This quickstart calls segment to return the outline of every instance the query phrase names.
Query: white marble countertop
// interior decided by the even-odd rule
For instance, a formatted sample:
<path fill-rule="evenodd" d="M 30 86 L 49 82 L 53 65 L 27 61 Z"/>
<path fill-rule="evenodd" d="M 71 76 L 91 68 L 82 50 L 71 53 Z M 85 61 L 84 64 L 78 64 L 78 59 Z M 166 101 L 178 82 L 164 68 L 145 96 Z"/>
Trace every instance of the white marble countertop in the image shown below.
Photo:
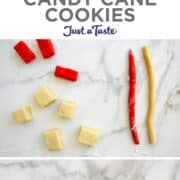
<path fill-rule="evenodd" d="M 133 156 L 180 156 L 180 142 L 179 138 L 180 116 L 180 41 L 158 40 L 147 41 L 142 41 L 94 40 L 53 40 L 56 47 L 56 56 L 48 60 L 43 60 L 37 48 L 36 42 L 31 40 L 26 40 L 36 53 L 38 58 L 30 64 L 26 65 L 21 61 L 13 49 L 16 40 L 1 40 L 0 44 L 0 143 L 0 156 L 56 156 L 60 157 L 65 156 L 118 156 L 122 157 Z M 156 83 L 156 101 L 155 124 L 157 136 L 157 143 L 154 145 L 149 145 L 147 137 L 146 122 L 148 86 L 147 85 L 147 75 L 144 61 L 142 57 L 141 49 L 145 44 L 149 45 L 155 71 Z M 137 75 L 137 97 L 136 116 L 137 126 L 140 136 L 141 145 L 135 146 L 132 141 L 129 129 L 127 109 L 128 83 L 128 64 L 127 53 L 130 47 L 133 49 L 136 57 Z M 101 134 L 100 143 L 93 149 L 77 143 L 76 138 L 80 125 L 85 125 L 99 129 Z M 41 109 L 34 100 L 32 95 L 41 85 L 47 85 L 58 95 L 59 99 L 58 101 L 46 109 Z M 61 128 L 65 149 L 59 152 L 48 152 L 43 137 L 43 131 L 53 128 Z M 34 111 L 34 120 L 24 125 L 17 125 L 12 118 L 12 112 L 25 104 L 32 104 Z M 77 102 L 78 108 L 75 118 L 69 121 L 61 119 L 57 116 L 57 109 L 61 100 L 73 100 Z M 58 64 L 76 69 L 80 72 L 79 82 L 75 83 L 55 78 L 53 75 L 54 68 Z"/>
<path fill-rule="evenodd" d="M 42 160 L 44 161 L 0 161 L 0 174 L 2 180 L 16 180 L 20 179 L 33 180 L 57 180 L 61 179 L 66 180 L 123 180 L 157 180 L 161 179 L 166 180 L 180 180 L 180 162 L 175 160 L 168 160 L 170 161 L 162 160 L 127 160 L 110 160 L 112 161 L 106 160 L 74 160 L 75 161 L 67 160 L 56 161 L 50 160 L 52 161 L 48 161 Z"/>

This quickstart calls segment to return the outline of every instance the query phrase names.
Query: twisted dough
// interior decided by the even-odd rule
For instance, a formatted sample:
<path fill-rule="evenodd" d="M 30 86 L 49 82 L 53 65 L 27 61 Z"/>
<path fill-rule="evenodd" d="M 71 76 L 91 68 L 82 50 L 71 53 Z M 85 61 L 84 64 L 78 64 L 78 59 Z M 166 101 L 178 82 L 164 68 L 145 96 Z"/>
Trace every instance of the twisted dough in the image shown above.
<path fill-rule="evenodd" d="M 143 51 L 143 55 L 145 60 L 148 74 L 149 78 L 149 104 L 147 118 L 147 124 L 149 140 L 150 143 L 153 144 L 156 142 L 155 130 L 154 126 L 154 122 L 153 117 L 154 119 L 155 100 L 155 87 L 154 72 L 153 67 L 151 63 L 151 58 L 149 52 L 149 50 L 147 46 L 144 46 L 142 50 Z"/>

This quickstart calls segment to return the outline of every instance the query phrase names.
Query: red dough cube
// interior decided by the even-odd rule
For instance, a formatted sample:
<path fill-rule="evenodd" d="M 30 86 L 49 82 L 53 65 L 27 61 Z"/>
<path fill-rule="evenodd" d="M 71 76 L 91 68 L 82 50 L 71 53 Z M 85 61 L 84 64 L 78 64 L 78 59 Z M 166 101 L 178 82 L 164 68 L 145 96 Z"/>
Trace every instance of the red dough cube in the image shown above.
<path fill-rule="evenodd" d="M 79 75 L 78 71 L 68 68 L 67 68 L 60 66 L 56 66 L 56 68 L 54 74 L 56 77 L 62 78 L 73 81 L 77 81 L 78 77 L 78 73 Z"/>
<path fill-rule="evenodd" d="M 55 53 L 55 51 L 52 41 L 48 39 L 37 39 L 37 42 L 42 54 L 43 58 L 48 58 L 54 55 Z"/>
<path fill-rule="evenodd" d="M 14 47 L 14 48 L 18 54 L 23 60 L 27 65 L 29 63 L 36 58 L 36 56 L 33 52 L 27 45 L 25 42 L 21 41 L 17 43 Z"/>

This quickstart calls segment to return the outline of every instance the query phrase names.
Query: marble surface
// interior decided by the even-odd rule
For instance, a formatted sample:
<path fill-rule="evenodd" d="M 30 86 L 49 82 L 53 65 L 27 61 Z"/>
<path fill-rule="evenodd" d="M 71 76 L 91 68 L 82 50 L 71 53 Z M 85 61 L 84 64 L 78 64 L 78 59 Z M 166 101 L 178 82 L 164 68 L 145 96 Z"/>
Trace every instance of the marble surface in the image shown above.
<path fill-rule="evenodd" d="M 180 161 L 171 160 L 167 161 L 167 160 L 132 160 L 88 160 L 84 161 L 80 160 L 69 161 L 52 161 L 54 160 L 48 161 L 4 161 L 0 160 L 0 174 L 2 180 L 13 180 L 17 179 L 36 180 L 57 180 L 61 179 L 66 180 L 123 180 L 157 180 L 161 179 L 166 180 L 180 180 Z"/>
<path fill-rule="evenodd" d="M 1 40 L 0 44 L 0 143 L 0 156 L 16 156 L 20 157 L 25 156 L 31 157 L 32 156 L 50 157 L 55 156 L 61 157 L 66 156 L 107 156 L 131 157 L 144 156 L 180 156 L 180 143 L 179 138 L 180 116 L 180 40 L 126 40 L 122 41 L 114 40 L 53 40 L 56 47 L 56 56 L 48 60 L 43 60 L 34 40 L 25 40 L 37 54 L 37 58 L 33 63 L 26 65 L 22 62 L 14 51 L 13 46 L 18 40 Z M 144 61 L 142 57 L 141 47 L 146 44 L 149 45 L 155 71 L 156 83 L 156 100 L 155 123 L 157 138 L 157 143 L 154 145 L 149 145 L 147 137 L 146 124 L 148 86 L 147 85 L 147 75 Z M 141 145 L 135 146 L 132 141 L 128 123 L 127 105 L 128 87 L 128 66 L 127 53 L 130 47 L 133 49 L 136 57 L 137 73 L 137 97 L 136 116 L 137 126 L 140 136 Z M 101 135 L 99 144 L 93 149 L 77 143 L 77 135 L 80 125 L 85 125 L 99 129 Z M 33 99 L 32 95 L 41 85 L 47 85 L 58 95 L 59 99 L 58 101 L 46 109 L 41 109 Z M 59 152 L 48 152 L 43 137 L 43 131 L 53 128 L 61 128 L 65 149 Z M 12 118 L 11 112 L 25 104 L 33 105 L 34 117 L 33 121 L 23 125 L 17 125 Z M 59 79 L 53 77 L 54 68 L 58 64 L 76 69 L 80 72 L 79 82 L 74 83 Z M 75 118 L 69 121 L 61 119 L 57 116 L 57 111 L 59 104 L 62 100 L 73 100 L 77 102 L 78 108 Z M 143 179 L 140 175 L 139 179 Z"/>

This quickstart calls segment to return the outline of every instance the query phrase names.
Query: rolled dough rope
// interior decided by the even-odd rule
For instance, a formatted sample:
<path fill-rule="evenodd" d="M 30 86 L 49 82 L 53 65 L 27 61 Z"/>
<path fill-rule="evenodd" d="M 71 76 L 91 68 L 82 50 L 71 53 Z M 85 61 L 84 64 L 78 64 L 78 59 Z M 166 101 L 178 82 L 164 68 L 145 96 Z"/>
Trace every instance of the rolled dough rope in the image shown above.
<path fill-rule="evenodd" d="M 130 50 L 129 53 L 129 79 L 130 77 L 129 84 L 129 96 L 128 100 L 129 114 L 129 122 L 132 135 L 133 139 L 135 144 L 140 144 L 140 143 L 137 130 L 136 128 L 135 119 L 135 110 L 136 88 L 136 73 L 135 58 L 132 50 Z"/>
<path fill-rule="evenodd" d="M 154 117 L 155 101 L 155 87 L 154 72 L 153 67 L 151 62 L 151 58 L 149 52 L 148 46 L 144 46 L 142 50 L 146 65 L 147 69 L 147 71 L 149 78 L 149 104 L 147 118 L 147 125 L 148 131 L 149 141 L 151 144 L 155 144 L 156 140 L 154 124 Z"/>

